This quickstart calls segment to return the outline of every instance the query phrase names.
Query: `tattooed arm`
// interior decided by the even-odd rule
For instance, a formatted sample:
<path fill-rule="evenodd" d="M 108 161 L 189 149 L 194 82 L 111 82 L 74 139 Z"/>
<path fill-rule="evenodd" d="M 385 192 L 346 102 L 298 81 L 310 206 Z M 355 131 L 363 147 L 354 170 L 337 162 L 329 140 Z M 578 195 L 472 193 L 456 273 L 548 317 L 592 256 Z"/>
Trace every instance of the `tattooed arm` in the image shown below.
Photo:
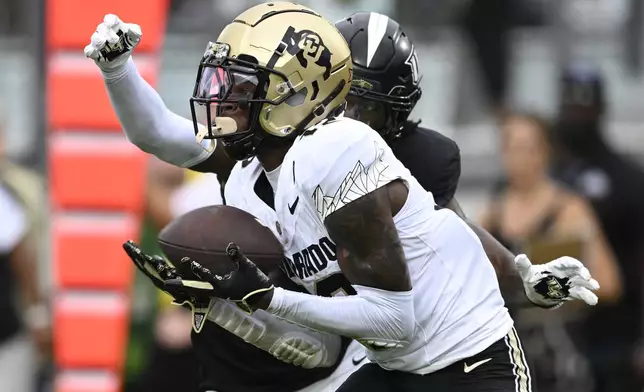
<path fill-rule="evenodd" d="M 268 311 L 297 323 L 316 329 L 335 333 L 354 338 L 369 346 L 380 347 L 401 347 L 407 344 L 414 331 L 414 310 L 411 284 L 405 258 L 392 217 L 406 201 L 407 189 L 400 181 L 395 181 L 347 204 L 329 215 L 325 220 L 325 226 L 338 247 L 338 259 L 342 272 L 358 295 L 328 298 L 290 292 L 275 287 Z"/>
<path fill-rule="evenodd" d="M 383 155 L 391 152 L 381 139 L 377 141 L 371 129 L 361 135 L 359 129 L 352 133 L 342 132 L 336 145 L 343 147 L 334 151 L 335 157 L 324 157 L 327 162 L 333 162 L 332 171 L 328 167 L 312 170 L 318 177 L 303 184 L 303 193 L 314 196 L 312 200 L 330 237 L 337 245 L 338 263 L 343 274 L 336 276 L 347 283 L 338 289 L 348 288 L 356 294 L 328 298 L 291 292 L 278 288 L 273 292 L 268 311 L 296 323 L 357 339 L 367 346 L 380 347 L 402 347 L 409 343 L 415 328 L 413 293 L 406 261 L 393 217 L 403 207 L 408 195 L 407 187 L 399 180 L 406 169 L 399 162 L 383 161 Z M 327 133 L 324 137 L 331 138 L 333 134 Z M 330 197 L 334 201 L 326 204 Z M 314 158 L 308 162 L 317 162 Z"/>
<path fill-rule="evenodd" d="M 124 67 L 108 71 L 103 71 L 105 85 L 113 108 L 128 140 L 143 151 L 154 155 L 160 159 L 173 165 L 201 172 L 209 172 L 216 173 L 221 181 L 225 181 L 229 175 L 235 162 L 228 158 L 221 145 L 212 140 L 204 140 L 200 143 L 196 142 L 193 124 L 192 120 L 180 116 L 168 109 L 158 93 L 143 79 L 131 58 Z"/>
<path fill-rule="evenodd" d="M 338 247 L 338 259 L 343 273 L 353 284 L 393 291 L 410 291 L 411 285 L 405 258 L 395 225 L 392 218 L 401 208 L 407 198 L 407 189 L 401 181 L 395 181 L 349 204 L 328 216 L 325 221 L 328 232 Z"/>
<path fill-rule="evenodd" d="M 521 278 L 516 268 L 514 259 L 515 255 L 506 248 L 488 232 L 467 217 L 455 198 L 454 198 L 445 206 L 453 211 L 462 219 L 466 222 L 479 238 L 487 255 L 494 267 L 497 275 L 501 291 L 506 301 L 516 306 L 534 306 L 526 297 Z"/>

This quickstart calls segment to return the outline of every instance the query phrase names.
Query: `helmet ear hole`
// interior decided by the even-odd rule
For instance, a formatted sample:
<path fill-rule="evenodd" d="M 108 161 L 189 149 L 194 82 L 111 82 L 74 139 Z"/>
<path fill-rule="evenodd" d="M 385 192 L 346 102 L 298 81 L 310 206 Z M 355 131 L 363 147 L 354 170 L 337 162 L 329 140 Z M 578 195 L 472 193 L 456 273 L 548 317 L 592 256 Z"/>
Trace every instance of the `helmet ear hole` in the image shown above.
<path fill-rule="evenodd" d="M 295 107 L 301 105 L 305 102 L 308 92 L 307 87 L 303 88 L 295 94 L 289 97 L 285 102 L 287 104 L 292 107 Z"/>

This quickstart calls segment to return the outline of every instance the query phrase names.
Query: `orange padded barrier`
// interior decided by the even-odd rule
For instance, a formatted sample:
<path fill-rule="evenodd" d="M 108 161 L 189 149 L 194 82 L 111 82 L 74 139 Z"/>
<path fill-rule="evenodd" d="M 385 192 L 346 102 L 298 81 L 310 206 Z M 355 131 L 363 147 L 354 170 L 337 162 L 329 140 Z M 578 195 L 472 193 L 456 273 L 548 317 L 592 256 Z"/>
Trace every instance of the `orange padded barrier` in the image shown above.
<path fill-rule="evenodd" d="M 46 84 L 46 101 L 51 199 L 55 216 L 52 226 L 56 285 L 60 292 L 53 305 L 54 358 L 57 371 L 54 392 L 121 392 L 121 374 L 125 358 L 129 321 L 129 305 L 128 296 L 133 274 L 131 263 L 124 255 L 120 244 L 128 238 L 137 238 L 144 201 L 147 156 L 126 140 L 109 101 L 100 72 L 92 61 L 83 57 L 83 49 L 106 13 L 114 13 L 123 20 L 141 25 L 144 37 L 135 52 L 134 60 L 142 76 L 154 87 L 157 81 L 159 52 L 162 45 L 169 5 L 169 0 L 112 0 L 108 3 L 89 0 L 46 0 L 46 42 L 48 51 Z"/>
<path fill-rule="evenodd" d="M 115 374 L 107 372 L 99 372 L 87 374 L 76 372 L 66 372 L 57 376 L 55 381 L 54 392 L 118 392 L 120 388 L 118 377 Z"/>
<path fill-rule="evenodd" d="M 132 263 L 122 249 L 122 243 L 130 238 L 136 240 L 138 235 L 139 223 L 136 216 L 124 214 L 115 216 L 87 216 L 59 215 L 54 218 L 52 224 L 53 250 L 55 280 L 59 289 L 80 289 L 89 287 L 118 290 L 125 292 L 129 291 L 133 272 Z"/>
<path fill-rule="evenodd" d="M 140 212 L 143 206 L 143 201 L 147 155 L 140 151 L 123 137 L 98 137 L 94 135 L 78 136 L 61 134 L 50 137 L 49 161 L 50 179 L 53 205 L 55 209 L 68 209 Z"/>
<path fill-rule="evenodd" d="M 103 18 L 106 13 L 112 13 L 118 15 L 123 21 L 140 24 L 145 37 L 137 48 L 137 52 L 150 51 L 158 51 L 162 45 L 165 32 L 165 21 L 167 16 L 168 0 L 110 0 L 110 3 L 88 0 L 47 0 L 47 43 L 49 50 L 76 50 L 84 48 L 88 43 L 89 38 Z"/>
<path fill-rule="evenodd" d="M 66 55 L 54 55 L 49 62 L 47 81 L 47 107 L 49 129 L 54 132 L 71 129 L 90 129 L 94 131 L 107 131 L 121 133 L 121 128 L 117 118 L 110 104 L 109 98 L 100 71 L 92 60 L 82 57 L 82 50 L 80 56 Z M 155 86 L 158 72 L 157 60 L 140 56 L 134 60 L 140 73 L 148 83 Z M 136 4 L 136 0 L 131 3 Z"/>
<path fill-rule="evenodd" d="M 54 354 L 57 360 L 57 366 L 64 368 L 102 368 L 120 372 L 124 363 L 123 350 L 126 345 L 129 310 L 127 300 L 124 295 L 100 295 L 79 294 L 75 295 L 64 295 L 54 301 Z"/>

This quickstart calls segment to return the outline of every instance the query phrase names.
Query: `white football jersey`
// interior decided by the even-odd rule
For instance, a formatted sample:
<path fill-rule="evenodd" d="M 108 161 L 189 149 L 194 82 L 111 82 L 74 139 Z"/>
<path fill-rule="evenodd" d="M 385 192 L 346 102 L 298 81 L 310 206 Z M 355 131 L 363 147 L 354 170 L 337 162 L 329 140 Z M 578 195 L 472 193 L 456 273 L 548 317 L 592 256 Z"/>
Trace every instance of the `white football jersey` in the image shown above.
<path fill-rule="evenodd" d="M 450 210 L 435 210 L 433 198 L 398 160 L 379 134 L 363 123 L 346 118 L 339 118 L 320 125 L 298 137 L 286 155 L 280 168 L 274 198 L 274 211 L 259 196 L 269 181 L 256 159 L 236 164 L 226 185 L 225 196 L 227 204 L 246 210 L 270 228 L 283 245 L 286 256 L 284 269 L 292 280 L 303 286 L 312 294 L 327 296 L 354 294 L 355 290 L 342 274 L 337 261 L 336 248 L 323 223 L 325 217 L 349 203 L 397 179 L 403 180 L 409 189 L 407 201 L 394 218 L 406 259 L 413 286 L 416 326 L 413 341 L 405 347 L 380 351 L 368 351 L 369 358 L 385 368 L 424 374 L 435 371 L 480 352 L 506 335 L 513 325 L 501 296 L 495 272 L 478 239 L 465 223 Z"/>

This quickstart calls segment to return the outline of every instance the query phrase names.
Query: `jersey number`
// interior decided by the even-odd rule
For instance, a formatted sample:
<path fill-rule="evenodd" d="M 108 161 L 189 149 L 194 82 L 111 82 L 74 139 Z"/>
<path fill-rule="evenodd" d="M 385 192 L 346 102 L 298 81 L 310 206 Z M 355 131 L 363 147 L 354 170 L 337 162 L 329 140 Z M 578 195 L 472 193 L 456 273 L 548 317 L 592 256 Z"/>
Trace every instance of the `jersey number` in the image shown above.
<path fill-rule="evenodd" d="M 323 279 L 317 282 L 316 281 L 315 290 L 317 295 L 326 297 L 343 296 L 356 295 L 357 293 L 350 283 L 342 273 L 338 272 Z"/>

